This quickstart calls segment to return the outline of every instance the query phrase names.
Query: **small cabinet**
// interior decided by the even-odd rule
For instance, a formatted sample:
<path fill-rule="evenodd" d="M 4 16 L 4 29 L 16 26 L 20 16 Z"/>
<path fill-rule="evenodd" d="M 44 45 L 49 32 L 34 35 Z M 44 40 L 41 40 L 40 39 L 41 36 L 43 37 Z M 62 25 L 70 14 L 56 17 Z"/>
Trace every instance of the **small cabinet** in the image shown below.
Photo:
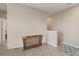
<path fill-rule="evenodd" d="M 47 35 L 48 39 L 47 37 L 47 43 L 55 47 L 59 46 L 58 45 L 58 36 L 57 31 L 47 31 Z"/>

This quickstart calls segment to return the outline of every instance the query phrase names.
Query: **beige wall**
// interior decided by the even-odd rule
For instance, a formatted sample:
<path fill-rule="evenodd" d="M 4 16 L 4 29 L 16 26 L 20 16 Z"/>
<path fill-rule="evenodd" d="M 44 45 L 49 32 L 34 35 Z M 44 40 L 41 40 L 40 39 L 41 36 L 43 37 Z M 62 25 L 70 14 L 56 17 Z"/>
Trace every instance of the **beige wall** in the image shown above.
<path fill-rule="evenodd" d="M 79 47 L 79 4 L 78 6 L 71 8 L 60 13 L 55 15 L 55 17 L 54 15 L 52 21 L 53 19 L 53 28 L 52 26 L 53 30 L 56 30 L 60 32 L 62 36 L 61 37 L 63 40 L 63 42 L 70 44 L 74 46 Z"/>
<path fill-rule="evenodd" d="M 12 48 L 16 48 L 24 46 L 23 45 L 22 40 L 22 36 L 29 35 L 31 35 L 36 34 L 34 35 L 38 34 L 42 34 L 43 36 L 43 42 L 47 41 L 46 40 L 46 28 L 47 30 L 46 25 L 46 14 L 42 12 L 28 7 L 24 5 L 18 4 L 7 4 L 7 27 L 8 41 L 8 49 Z"/>

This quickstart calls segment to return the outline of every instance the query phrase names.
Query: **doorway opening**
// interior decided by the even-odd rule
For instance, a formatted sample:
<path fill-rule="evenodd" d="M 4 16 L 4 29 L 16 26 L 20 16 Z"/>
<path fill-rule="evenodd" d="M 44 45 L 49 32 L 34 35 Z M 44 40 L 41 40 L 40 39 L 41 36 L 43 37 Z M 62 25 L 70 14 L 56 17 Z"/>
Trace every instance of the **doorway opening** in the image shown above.
<path fill-rule="evenodd" d="M 7 6 L 5 4 L 1 3 L 0 4 L 0 48 L 1 50 L 6 49 L 7 49 Z"/>

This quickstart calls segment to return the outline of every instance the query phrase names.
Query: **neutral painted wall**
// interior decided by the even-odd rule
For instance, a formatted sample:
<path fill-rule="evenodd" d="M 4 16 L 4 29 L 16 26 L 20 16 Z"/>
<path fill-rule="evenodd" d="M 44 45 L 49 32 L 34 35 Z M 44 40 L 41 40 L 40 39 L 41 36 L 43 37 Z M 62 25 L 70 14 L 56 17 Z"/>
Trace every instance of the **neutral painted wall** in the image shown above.
<path fill-rule="evenodd" d="M 8 49 L 22 47 L 23 45 L 22 36 L 29 35 L 31 35 L 36 34 L 34 35 L 38 34 L 42 34 L 43 36 L 43 42 L 47 41 L 46 40 L 46 28 L 47 30 L 46 23 L 46 14 L 38 10 L 36 10 L 21 4 L 7 4 L 7 30 L 8 40 L 7 38 L 8 45 Z"/>
<path fill-rule="evenodd" d="M 73 7 L 60 13 L 55 15 L 55 17 L 54 15 L 52 19 L 53 21 L 53 27 L 52 25 L 53 30 L 56 30 L 60 32 L 62 40 L 63 40 L 63 42 L 70 44 L 74 46 L 79 47 L 79 5 L 75 7 Z"/>

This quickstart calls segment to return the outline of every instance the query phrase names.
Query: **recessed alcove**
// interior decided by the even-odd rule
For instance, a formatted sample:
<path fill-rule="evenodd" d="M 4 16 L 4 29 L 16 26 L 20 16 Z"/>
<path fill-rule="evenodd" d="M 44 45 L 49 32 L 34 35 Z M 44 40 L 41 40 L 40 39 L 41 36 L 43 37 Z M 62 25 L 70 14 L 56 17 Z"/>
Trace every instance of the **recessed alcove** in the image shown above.
<path fill-rule="evenodd" d="M 51 15 L 47 17 L 47 31 L 52 31 L 52 15 Z"/>
<path fill-rule="evenodd" d="M 53 27 L 52 28 L 53 22 L 53 16 L 51 15 L 47 17 L 47 43 L 55 47 L 59 46 L 58 45 L 58 33 L 57 35 L 58 32 L 52 29 Z"/>

